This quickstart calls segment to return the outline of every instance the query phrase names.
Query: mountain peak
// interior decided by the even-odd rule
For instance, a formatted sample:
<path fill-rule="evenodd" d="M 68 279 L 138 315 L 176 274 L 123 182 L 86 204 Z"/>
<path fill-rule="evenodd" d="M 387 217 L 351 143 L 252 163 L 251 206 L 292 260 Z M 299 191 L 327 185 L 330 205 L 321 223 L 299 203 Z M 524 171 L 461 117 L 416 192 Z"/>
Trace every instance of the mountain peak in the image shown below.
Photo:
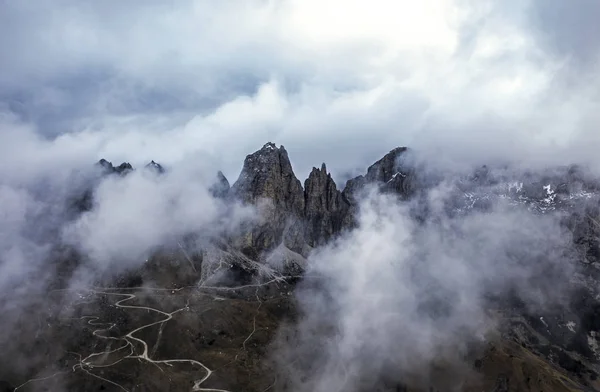
<path fill-rule="evenodd" d="M 282 145 L 278 149 L 274 143 L 267 143 L 259 150 L 245 157 L 243 168 L 238 179 L 231 188 L 230 194 L 246 203 L 256 203 L 262 200 L 268 200 L 269 220 L 262 228 L 257 228 L 253 235 L 248 237 L 251 243 L 250 247 L 261 252 L 273 249 L 286 240 L 289 249 L 299 250 L 300 246 L 296 247 L 298 241 L 293 240 L 295 231 L 289 229 L 288 221 L 294 217 L 301 217 L 304 211 L 304 192 L 301 183 L 294 174 L 288 155 Z"/>
<path fill-rule="evenodd" d="M 165 171 L 165 170 L 162 165 L 161 165 L 153 160 L 151 160 L 151 162 L 146 165 L 145 168 L 153 171 L 159 174 L 163 174 Z"/>
<path fill-rule="evenodd" d="M 116 172 L 120 174 L 124 174 L 128 172 L 133 170 L 133 168 L 131 164 L 127 162 L 124 162 L 115 168 Z"/>
<path fill-rule="evenodd" d="M 352 204 L 356 204 L 358 196 L 368 184 L 373 184 L 378 186 L 380 190 L 385 192 L 389 191 L 405 197 L 410 193 L 411 176 L 408 169 L 404 168 L 400 161 L 402 156 L 408 149 L 407 147 L 396 147 L 389 152 L 382 158 L 377 161 L 368 168 L 366 174 L 348 180 L 342 194 L 345 200 Z"/>
<path fill-rule="evenodd" d="M 98 161 L 96 165 L 100 166 L 105 174 L 117 174 L 124 175 L 128 173 L 134 169 L 131 164 L 127 162 L 123 162 L 118 166 L 114 167 L 112 163 L 103 158 Z"/>
<path fill-rule="evenodd" d="M 274 143 L 268 142 L 259 150 L 246 156 L 242 171 L 237 181 L 233 184 L 232 189 L 243 201 L 250 202 L 266 197 L 271 199 L 277 204 L 286 206 L 290 211 L 299 212 L 303 210 L 302 185 L 295 175 L 286 150 L 282 145 L 278 149 Z"/>
<path fill-rule="evenodd" d="M 333 236 L 342 231 L 342 227 L 347 227 L 350 222 L 347 218 L 349 217 L 348 212 L 350 206 L 347 202 L 343 200 L 341 193 L 337 188 L 335 183 L 331 176 L 327 171 L 325 163 L 323 163 L 320 170 L 314 166 L 304 184 L 305 208 L 304 216 L 307 223 L 305 229 L 305 237 L 308 244 L 314 247 L 328 242 Z"/>
<path fill-rule="evenodd" d="M 271 151 L 278 150 L 278 149 L 275 143 L 271 142 L 266 142 L 261 149 L 261 151 L 264 150 Z"/>
<path fill-rule="evenodd" d="M 214 197 L 222 198 L 226 196 L 230 189 L 230 185 L 229 182 L 225 176 L 221 171 L 218 171 L 214 182 L 209 189 L 209 190 Z"/>

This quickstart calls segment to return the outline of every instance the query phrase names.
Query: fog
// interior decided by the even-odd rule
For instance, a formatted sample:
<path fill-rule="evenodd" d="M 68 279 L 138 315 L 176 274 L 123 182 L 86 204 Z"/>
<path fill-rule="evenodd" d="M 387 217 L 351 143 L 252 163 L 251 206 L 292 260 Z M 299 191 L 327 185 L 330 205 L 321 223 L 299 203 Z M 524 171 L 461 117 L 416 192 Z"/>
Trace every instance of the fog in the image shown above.
<path fill-rule="evenodd" d="M 473 353 L 481 353 L 485 343 L 498 338 L 500 310 L 523 304 L 531 312 L 541 312 L 562 307 L 568 308 L 569 284 L 580 256 L 573 247 L 571 234 L 561 222 L 561 213 L 538 214 L 524 207 L 511 206 L 501 200 L 482 210 L 476 208 L 466 214 L 457 214 L 446 206 L 455 204 L 455 178 L 447 177 L 442 183 L 428 190 L 423 198 L 407 203 L 372 189 L 361 202 L 357 228 L 329 245 L 317 250 L 309 259 L 307 277 L 295 292 L 300 309 L 299 322 L 283 327 L 272 355 L 280 373 L 282 391 L 361 391 L 391 388 L 403 384 L 424 389 L 458 390 L 468 381 L 479 377 L 472 367 Z M 426 222 L 415 219 L 415 211 L 428 209 Z"/>
<path fill-rule="evenodd" d="M 4 316 L 0 322 L 3 333 L 0 339 L 4 358 L 14 357 L 15 361 L 2 369 L 4 377 L 13 372 L 25 374 L 44 368 L 48 359 L 42 354 L 23 355 L 30 347 L 30 337 L 38 337 L 43 317 L 69 317 L 70 303 L 79 300 L 77 296 L 68 296 L 60 309 L 55 308 L 59 301 L 55 290 L 73 289 L 84 290 L 145 268 L 149 259 L 160 249 L 175 250 L 181 259 L 189 258 L 187 254 L 179 255 L 181 244 L 186 236 L 193 235 L 196 240 L 186 246 L 189 252 L 198 252 L 212 240 L 239 233 L 241 226 L 255 221 L 258 217 L 252 206 L 244 206 L 233 200 L 215 197 L 211 189 L 217 180 L 218 167 L 210 157 L 199 155 L 188 161 L 180 161 L 177 167 L 167 167 L 164 175 L 140 165 L 125 175 L 106 174 L 97 163 L 96 152 L 80 148 L 85 135 L 64 135 L 54 140 L 43 139 L 28 127 L 9 122 L 1 125 L 6 143 L 2 145 L 2 175 L 0 183 L 0 311 Z M 58 353 L 63 349 L 62 336 L 48 349 Z M 143 281 L 143 285 L 152 286 L 157 282 Z"/>

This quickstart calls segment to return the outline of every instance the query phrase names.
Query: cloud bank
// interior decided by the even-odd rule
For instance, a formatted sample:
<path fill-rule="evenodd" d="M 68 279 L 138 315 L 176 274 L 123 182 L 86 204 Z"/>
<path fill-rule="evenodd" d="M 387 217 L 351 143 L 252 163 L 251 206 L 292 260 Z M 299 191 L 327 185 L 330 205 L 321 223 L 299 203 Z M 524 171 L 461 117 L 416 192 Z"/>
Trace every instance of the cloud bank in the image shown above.
<path fill-rule="evenodd" d="M 125 4 L 110 1 L 99 4 L 64 1 L 31 4 L 3 3 L 0 46 L 7 55 L 0 64 L 0 86 L 2 106 L 33 127 L 36 133 L 52 139 L 68 133 L 74 148 L 114 160 L 146 161 L 152 159 L 170 164 L 197 154 L 213 155 L 229 178 L 238 174 L 240 158 L 268 140 L 287 145 L 301 176 L 309 172 L 312 166 L 326 160 L 337 178 L 374 160 L 395 145 L 408 145 L 445 164 L 469 164 L 498 159 L 552 162 L 580 161 L 596 165 L 597 124 L 598 47 L 593 41 L 597 3 L 587 0 L 577 6 L 536 0 L 503 2 L 459 0 L 395 1 L 239 1 L 228 3 L 182 1 L 175 6 L 156 2 Z"/>
<path fill-rule="evenodd" d="M 571 244 L 571 236 L 560 223 L 560 216 L 536 214 L 498 202 L 485 212 L 476 210 L 466 215 L 448 215 L 444 204 L 450 202 L 449 184 L 445 183 L 427 192 L 429 215 L 427 222 L 419 223 L 411 212 L 411 203 L 399 203 L 392 197 L 371 192 L 361 203 L 357 229 L 313 254 L 310 259 L 308 276 L 296 293 L 300 311 L 298 323 L 283 329 L 273 355 L 279 365 L 281 389 L 297 392 L 342 390 L 347 391 L 390 390 L 399 385 L 411 385 L 424 389 L 454 390 L 475 377 L 468 359 L 497 330 L 499 317 L 497 311 L 516 297 L 532 310 L 539 311 L 566 304 L 569 279 L 574 270 L 576 255 Z"/>

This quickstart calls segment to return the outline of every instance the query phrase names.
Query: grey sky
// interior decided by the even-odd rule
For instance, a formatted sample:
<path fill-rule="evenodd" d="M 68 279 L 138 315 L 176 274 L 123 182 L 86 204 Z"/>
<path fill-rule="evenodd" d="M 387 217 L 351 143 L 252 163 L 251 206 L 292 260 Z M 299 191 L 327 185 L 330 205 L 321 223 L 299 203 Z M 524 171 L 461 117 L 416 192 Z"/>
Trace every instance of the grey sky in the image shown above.
<path fill-rule="evenodd" d="M 13 135 L 15 126 L 44 136 L 54 146 L 39 147 L 66 159 L 65 155 L 92 161 L 101 157 L 140 164 L 151 159 L 171 164 L 194 156 L 223 168 L 230 180 L 236 180 L 244 156 L 268 141 L 286 145 L 300 179 L 324 160 L 336 175 L 362 168 L 397 145 L 409 145 L 444 163 L 478 163 L 499 158 L 564 162 L 585 161 L 596 164 L 598 108 L 598 28 L 593 16 L 600 14 L 599 4 L 593 0 L 559 1 L 426 0 L 421 2 L 397 1 L 285 0 L 138 2 L 60 0 L 32 2 L 0 2 L 0 108 L 17 116 L 0 127 L 0 142 Z M 18 159 L 9 153 L 2 160 Z"/>

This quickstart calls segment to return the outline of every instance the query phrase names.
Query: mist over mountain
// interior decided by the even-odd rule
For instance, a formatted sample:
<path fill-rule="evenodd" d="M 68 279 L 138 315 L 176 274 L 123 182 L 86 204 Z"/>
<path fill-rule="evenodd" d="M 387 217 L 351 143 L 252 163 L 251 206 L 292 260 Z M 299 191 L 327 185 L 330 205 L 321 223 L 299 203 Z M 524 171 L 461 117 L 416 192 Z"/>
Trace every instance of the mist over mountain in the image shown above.
<path fill-rule="evenodd" d="M 474 167 L 466 172 L 426 165 L 411 148 L 395 148 L 339 189 L 324 163 L 312 169 L 303 184 L 296 176 L 286 149 L 270 142 L 246 157 L 240 174 L 232 186 L 221 172 L 174 166 L 166 168 L 155 162 L 136 168 L 126 163 L 115 165 L 107 160 L 34 179 L 3 206 L 12 225 L 5 226 L 2 247 L 2 358 L 1 378 L 9 390 L 240 390 L 323 391 L 424 390 L 594 390 L 598 387 L 597 290 L 600 249 L 600 179 L 582 165 L 548 167 L 542 170 L 509 165 Z"/>
<path fill-rule="evenodd" d="M 597 1 L 522 0 L 518 1 L 468 0 L 277 0 L 145 2 L 55 0 L 0 3 L 0 277 L 0 391 L 290 391 L 427 391 L 599 391 L 598 263 L 600 256 L 599 61 L 600 5 Z"/>

